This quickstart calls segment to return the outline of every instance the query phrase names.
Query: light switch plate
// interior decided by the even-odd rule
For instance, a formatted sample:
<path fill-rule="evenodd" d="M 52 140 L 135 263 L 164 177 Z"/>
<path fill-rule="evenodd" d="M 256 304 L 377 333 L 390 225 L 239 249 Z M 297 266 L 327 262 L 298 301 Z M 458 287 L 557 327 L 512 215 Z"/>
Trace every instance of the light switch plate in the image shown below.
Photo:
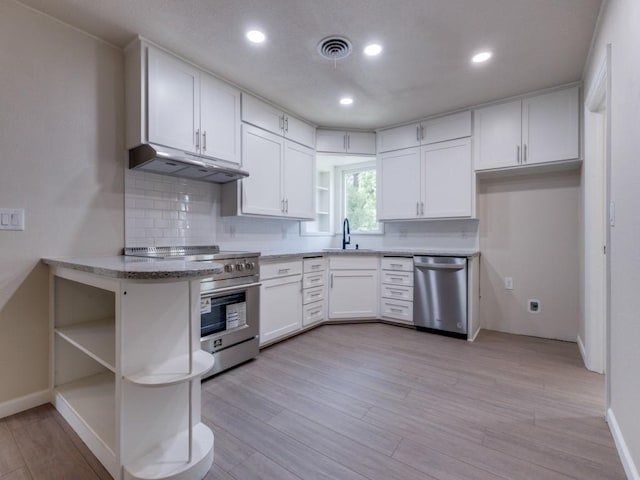
<path fill-rule="evenodd" d="M 24 209 L 18 209 L 0 208 L 0 230 L 6 230 L 23 231 L 25 228 L 25 218 Z"/>

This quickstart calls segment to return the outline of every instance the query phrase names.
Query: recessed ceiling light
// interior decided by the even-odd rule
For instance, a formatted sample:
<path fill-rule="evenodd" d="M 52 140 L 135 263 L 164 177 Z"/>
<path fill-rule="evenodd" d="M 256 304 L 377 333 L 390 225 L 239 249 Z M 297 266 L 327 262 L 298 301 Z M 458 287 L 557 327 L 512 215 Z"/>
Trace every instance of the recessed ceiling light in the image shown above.
<path fill-rule="evenodd" d="M 266 37 L 264 33 L 260 31 L 256 30 L 251 30 L 246 33 L 246 35 L 247 39 L 253 43 L 262 43 L 265 41 Z"/>
<path fill-rule="evenodd" d="M 351 105 L 353 102 L 353 98 L 349 97 L 344 97 L 340 99 L 340 104 L 343 105 Z"/>
<path fill-rule="evenodd" d="M 381 53 L 382 49 L 382 46 L 378 44 L 368 44 L 364 49 L 364 53 L 369 56 L 375 56 Z"/>
<path fill-rule="evenodd" d="M 486 52 L 481 52 L 477 54 L 472 57 L 472 62 L 475 63 L 480 63 L 484 62 L 488 60 L 492 57 L 492 53 L 488 51 L 484 51 Z"/>

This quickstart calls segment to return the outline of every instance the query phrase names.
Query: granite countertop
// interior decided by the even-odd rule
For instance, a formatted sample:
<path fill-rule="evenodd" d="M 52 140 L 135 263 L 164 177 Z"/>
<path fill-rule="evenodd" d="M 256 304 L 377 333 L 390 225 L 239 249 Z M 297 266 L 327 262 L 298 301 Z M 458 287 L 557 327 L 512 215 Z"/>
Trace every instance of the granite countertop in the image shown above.
<path fill-rule="evenodd" d="M 268 261 L 274 261 L 305 257 L 320 256 L 329 254 L 334 255 L 390 255 L 412 257 L 415 255 L 440 256 L 444 256 L 465 257 L 470 258 L 480 255 L 479 250 L 459 250 L 429 249 L 419 248 L 404 247 L 400 248 L 362 249 L 349 249 L 343 250 L 339 248 L 332 248 L 319 250 L 303 251 L 262 251 L 260 259 Z"/>
<path fill-rule="evenodd" d="M 62 267 L 112 278 L 127 279 L 142 279 L 146 280 L 174 278 L 195 278 L 204 277 L 223 272 L 223 267 L 220 263 L 206 262 L 196 262 L 180 260 L 169 260 L 124 256 L 110 256 L 108 257 L 80 257 L 58 258 L 45 258 L 41 260 L 46 264 L 53 267 Z"/>

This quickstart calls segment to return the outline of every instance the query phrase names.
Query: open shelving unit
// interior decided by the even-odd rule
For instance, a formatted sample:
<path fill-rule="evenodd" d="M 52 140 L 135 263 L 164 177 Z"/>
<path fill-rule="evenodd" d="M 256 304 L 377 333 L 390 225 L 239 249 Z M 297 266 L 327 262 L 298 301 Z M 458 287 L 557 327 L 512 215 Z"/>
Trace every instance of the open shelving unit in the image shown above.
<path fill-rule="evenodd" d="M 53 404 L 116 480 L 171 479 L 202 479 L 213 461 L 213 433 L 200 420 L 201 376 L 213 367 L 214 357 L 200 349 L 199 279 L 168 279 L 149 281 L 110 278 L 62 267 L 53 267 L 51 275 L 52 305 L 52 359 L 51 384 L 54 390 Z"/>

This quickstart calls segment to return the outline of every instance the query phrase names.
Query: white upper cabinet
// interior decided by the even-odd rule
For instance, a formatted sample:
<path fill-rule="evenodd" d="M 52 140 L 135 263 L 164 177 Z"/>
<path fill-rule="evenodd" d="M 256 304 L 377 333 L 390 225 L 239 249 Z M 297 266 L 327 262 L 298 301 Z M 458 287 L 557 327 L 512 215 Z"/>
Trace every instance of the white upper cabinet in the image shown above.
<path fill-rule="evenodd" d="M 473 213 L 473 176 L 471 156 L 471 143 L 469 138 L 455 140 L 379 154 L 378 160 L 379 182 L 378 211 L 380 220 L 425 219 L 471 217 Z"/>
<path fill-rule="evenodd" d="M 315 206 L 314 202 L 315 184 L 315 155 L 313 150 L 307 147 L 285 140 L 285 148 L 283 178 L 283 197 L 285 201 L 285 215 L 289 217 L 311 219 L 315 217 Z"/>
<path fill-rule="evenodd" d="M 437 218 L 470 217 L 472 213 L 472 180 L 471 142 L 469 138 L 465 138 L 426 146 L 422 147 L 422 177 L 424 210 L 420 212 L 424 217 Z"/>
<path fill-rule="evenodd" d="M 269 132 L 243 124 L 242 130 L 243 156 L 242 167 L 251 173 L 249 177 L 242 180 L 242 213 L 259 215 L 280 216 L 284 215 L 284 201 L 282 193 L 282 171 L 284 159 L 284 144 L 282 138 Z"/>
<path fill-rule="evenodd" d="M 474 113 L 475 131 L 474 144 L 475 170 L 495 169 L 575 159 L 579 158 L 579 86 L 478 109 Z"/>
<path fill-rule="evenodd" d="M 521 99 L 510 102 L 491 106 L 476 110 L 474 114 L 475 130 L 474 128 L 475 157 L 476 169 L 498 168 L 520 164 L 521 154 Z"/>
<path fill-rule="evenodd" d="M 139 39 L 127 47 L 125 56 L 127 127 L 127 149 L 147 142 L 159 144 L 192 154 L 239 164 L 241 149 L 240 91 L 192 65 Z"/>
<path fill-rule="evenodd" d="M 415 219 L 419 216 L 420 210 L 421 156 L 420 147 L 410 148 L 386 153 L 379 155 L 378 160 L 378 214 L 379 220 Z"/>
<path fill-rule="evenodd" d="M 247 94 L 242 94 L 242 121 L 259 127 L 276 134 L 281 135 L 288 139 L 313 148 L 315 145 L 315 128 L 312 126 L 283 112 L 279 109 L 252 96 Z"/>
<path fill-rule="evenodd" d="M 378 142 L 378 152 L 385 152 L 456 139 L 471 136 L 471 111 L 465 111 L 424 121 L 419 123 L 379 131 L 377 136 Z"/>
<path fill-rule="evenodd" d="M 243 168 L 250 172 L 250 176 L 239 182 L 233 182 L 223 189 L 222 215 L 233 215 L 244 214 L 297 219 L 313 219 L 315 214 L 314 191 L 315 153 L 312 149 L 289 141 L 278 135 L 250 125 L 243 125 L 242 130 L 243 156 Z M 241 184 L 241 198 L 240 205 L 235 204 L 233 197 L 237 195 L 237 187 Z"/>
<path fill-rule="evenodd" d="M 201 119 L 200 123 L 202 132 L 201 144 L 202 154 L 208 156 L 229 161 L 237 164 L 241 164 L 241 129 L 240 106 L 240 91 L 228 85 L 205 73 L 200 73 L 200 111 Z"/>
<path fill-rule="evenodd" d="M 198 153 L 199 106 L 199 71 L 194 67 L 154 48 L 148 48 L 148 141 L 193 153 Z"/>
<path fill-rule="evenodd" d="M 376 138 L 375 133 L 361 132 L 350 132 L 318 129 L 316 132 L 316 148 L 317 152 L 356 154 L 363 155 L 374 155 L 376 152 Z"/>
<path fill-rule="evenodd" d="M 523 100 L 522 125 L 523 161 L 528 164 L 574 159 L 579 157 L 579 90 L 577 86 L 571 89 L 557 91 L 529 98 Z"/>

